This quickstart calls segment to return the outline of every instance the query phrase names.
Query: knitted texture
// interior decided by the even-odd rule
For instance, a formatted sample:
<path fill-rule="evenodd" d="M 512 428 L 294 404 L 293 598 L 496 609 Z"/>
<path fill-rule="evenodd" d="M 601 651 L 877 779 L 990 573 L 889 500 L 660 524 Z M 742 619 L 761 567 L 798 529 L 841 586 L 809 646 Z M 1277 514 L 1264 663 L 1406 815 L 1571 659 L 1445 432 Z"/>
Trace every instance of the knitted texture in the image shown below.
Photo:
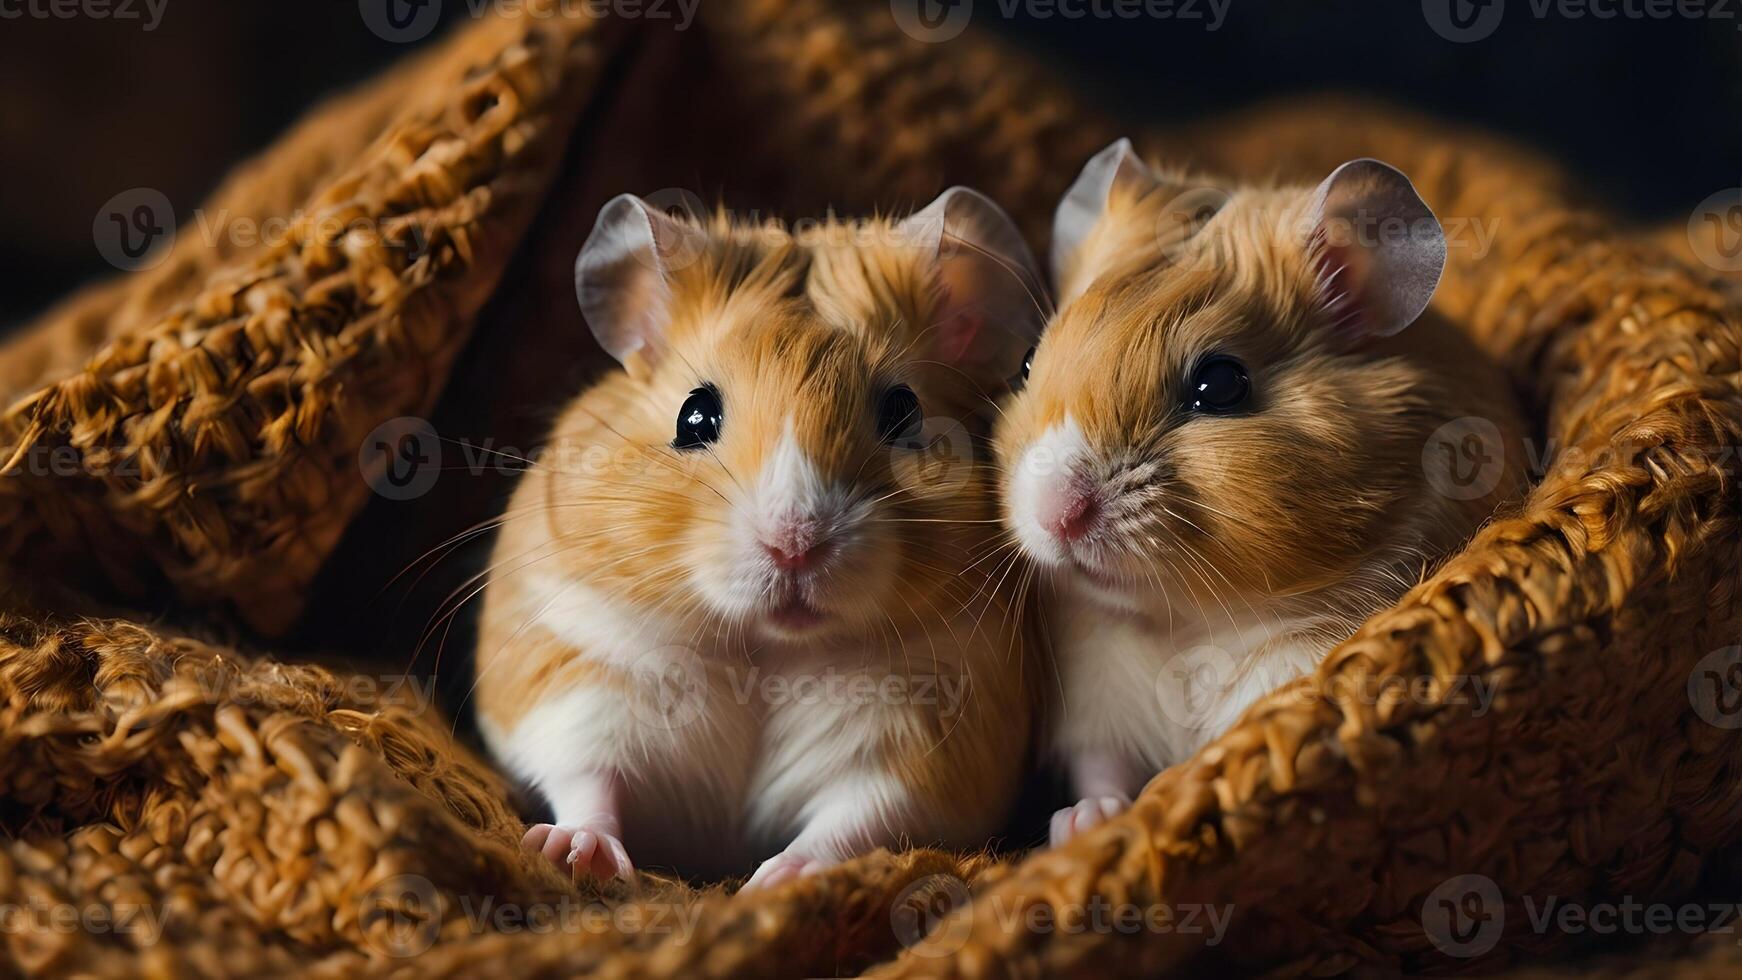
<path fill-rule="evenodd" d="M 1690 705 L 1703 660 L 1738 642 L 1742 526 L 1733 447 L 1742 445 L 1742 328 L 1737 297 L 1659 242 L 1629 236 L 1574 205 L 1554 168 L 1484 137 L 1370 106 L 1316 102 L 1277 106 L 1187 130 L 1135 134 L 1156 154 L 1244 176 L 1318 177 L 1351 156 L 1376 155 L 1408 171 L 1442 219 L 1490 221 L 1492 247 L 1454 247 L 1438 303 L 1507 367 L 1536 418 L 1534 491 L 1303 678 L 1268 696 L 1197 756 L 1154 780 L 1129 812 L 1057 850 L 1010 860 L 882 851 L 772 893 L 742 897 L 645 876 L 632 885 L 577 889 L 520 853 L 506 786 L 423 704 L 363 693 L 345 672 L 278 664 L 65 602 L 10 596 L 0 630 L 1 904 L 108 914 L 109 928 L 7 930 L 15 968 L 100 975 L 269 973 L 568 976 L 1066 976 L 1489 969 L 1579 949 L 1580 934 L 1533 927 L 1530 909 L 1548 902 L 1682 901 L 1738 835 L 1742 741 Z M 440 49 L 313 116 L 224 193 L 250 212 L 352 205 L 422 244 L 354 255 L 330 241 L 214 256 L 184 242 L 166 272 L 102 288 L 18 341 L 11 375 L 28 388 L 0 429 L 16 467 L 33 446 L 73 446 L 90 476 L 0 481 L 12 565 L 52 553 L 100 555 L 95 580 L 111 590 L 162 578 L 184 609 L 234 609 L 263 631 L 287 624 L 364 494 L 355 455 L 371 425 L 429 404 L 540 200 L 562 196 L 551 172 L 608 55 L 637 25 L 525 16 L 471 23 Z M 1023 61 L 972 38 L 929 47 L 902 36 L 881 4 L 841 11 L 823 0 L 736 0 L 705 5 L 700 29 L 716 84 L 747 91 L 765 114 L 757 134 L 724 149 L 804 203 L 894 210 L 958 181 L 1007 203 L 1035 239 L 1081 161 L 1120 132 Z M 1232 913 L 1225 938 L 1186 928 L 1114 928 L 1084 917 L 1104 908 Z M 1491 887 L 1475 942 L 1434 930 L 1448 883 Z M 1685 954 L 1691 976 L 1734 968 L 1734 947 L 1702 941 L 1648 954 Z M 116 475 L 103 461 L 137 458 L 144 470 Z"/>
<path fill-rule="evenodd" d="M 1 551 L 78 577 L 96 555 L 102 577 L 131 595 L 164 581 L 190 604 L 225 606 L 262 632 L 279 632 L 299 614 L 302 595 L 369 489 L 358 477 L 357 448 L 375 425 L 428 408 L 546 188 L 566 136 L 600 66 L 600 36 L 616 24 L 528 13 L 521 18 L 486 18 L 436 52 L 390 74 L 379 91 L 343 99 L 300 126 L 283 145 L 243 170 L 202 213 L 224 223 L 214 236 L 183 234 L 167 262 L 133 284 L 103 287 L 72 302 L 11 345 L 17 386 L 35 369 L 52 373 L 0 415 L 6 481 L 0 481 Z M 286 232 L 261 245 L 226 231 L 262 214 L 284 218 Z M 76 453 L 76 468 L 51 464 L 65 449 Z"/>

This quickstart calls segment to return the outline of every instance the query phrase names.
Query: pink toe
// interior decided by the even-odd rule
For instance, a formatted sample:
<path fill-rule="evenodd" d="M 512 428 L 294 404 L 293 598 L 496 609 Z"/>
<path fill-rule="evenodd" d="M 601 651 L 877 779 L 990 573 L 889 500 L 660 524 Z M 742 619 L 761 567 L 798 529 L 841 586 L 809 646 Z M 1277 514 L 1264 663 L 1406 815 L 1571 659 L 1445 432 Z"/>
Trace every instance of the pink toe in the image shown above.
<path fill-rule="evenodd" d="M 595 857 L 599 850 L 597 836 L 590 831 L 579 830 L 574 835 L 570 850 L 567 855 L 566 860 L 576 874 L 591 873 Z"/>
<path fill-rule="evenodd" d="M 553 827 L 542 848 L 541 852 L 546 859 L 559 865 L 563 865 L 571 848 L 572 832 L 560 827 Z"/>
<path fill-rule="evenodd" d="M 748 891 L 776 887 L 796 877 L 798 867 L 785 855 L 779 855 L 764 861 L 740 891 Z"/>
<path fill-rule="evenodd" d="M 1074 809 L 1072 819 L 1074 831 L 1080 833 L 1087 831 L 1103 821 L 1099 806 L 1093 801 L 1086 800 L 1079 803 Z"/>
<path fill-rule="evenodd" d="M 615 838 L 606 837 L 605 841 L 606 847 L 612 860 L 613 867 L 610 872 L 626 879 L 631 877 L 634 873 L 634 866 L 623 844 Z"/>
<path fill-rule="evenodd" d="M 521 845 L 524 849 L 536 852 L 541 851 L 545 843 L 555 828 L 548 824 L 537 824 L 528 828 L 522 839 Z"/>
<path fill-rule="evenodd" d="M 1049 840 L 1052 846 L 1056 847 L 1066 842 L 1070 836 L 1067 818 L 1071 811 L 1068 807 L 1057 811 L 1052 816 L 1049 829 Z"/>

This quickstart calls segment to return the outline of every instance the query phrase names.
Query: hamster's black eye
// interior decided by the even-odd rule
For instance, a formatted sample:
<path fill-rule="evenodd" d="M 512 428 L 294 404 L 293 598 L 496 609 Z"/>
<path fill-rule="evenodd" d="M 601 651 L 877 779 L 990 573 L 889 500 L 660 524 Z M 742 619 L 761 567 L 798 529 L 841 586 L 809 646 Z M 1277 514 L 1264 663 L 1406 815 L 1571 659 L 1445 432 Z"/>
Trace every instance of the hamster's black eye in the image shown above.
<path fill-rule="evenodd" d="M 907 385 L 897 385 L 884 393 L 879 405 L 877 423 L 879 436 L 886 442 L 892 443 L 901 438 L 915 436 L 919 433 L 923 419 L 921 405 L 915 393 Z"/>
<path fill-rule="evenodd" d="M 1031 346 L 1023 356 L 1021 365 L 1020 378 L 1022 382 L 1026 382 L 1029 378 L 1031 372 L 1033 361 L 1037 348 Z"/>
<path fill-rule="evenodd" d="M 676 435 L 671 445 L 677 449 L 695 449 L 718 440 L 723 419 L 723 409 L 718 391 L 710 384 L 692 390 L 680 409 L 677 420 Z"/>
<path fill-rule="evenodd" d="M 1198 365 L 1188 382 L 1185 401 L 1189 410 L 1211 414 L 1229 414 L 1240 410 L 1246 406 L 1251 394 L 1251 383 L 1247 371 L 1239 361 L 1227 356 L 1214 356 Z"/>

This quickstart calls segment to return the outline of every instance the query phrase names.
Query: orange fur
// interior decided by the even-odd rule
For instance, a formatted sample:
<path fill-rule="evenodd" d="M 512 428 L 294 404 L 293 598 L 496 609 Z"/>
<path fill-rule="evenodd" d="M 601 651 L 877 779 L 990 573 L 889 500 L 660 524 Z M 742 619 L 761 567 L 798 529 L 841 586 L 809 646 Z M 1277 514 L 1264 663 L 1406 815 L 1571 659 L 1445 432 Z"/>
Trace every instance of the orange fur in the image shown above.
<path fill-rule="evenodd" d="M 1030 711 L 1016 605 L 998 594 L 986 556 L 997 535 L 992 471 L 988 461 L 967 461 L 944 482 L 909 478 L 904 451 L 883 444 L 875 428 L 878 394 L 897 381 L 913 388 L 927 417 L 957 419 L 979 446 L 989 435 L 989 405 L 997 380 L 974 378 L 932 356 L 932 328 L 940 298 L 939 279 L 922 251 L 903 244 L 892 221 L 829 222 L 796 237 L 778 226 L 737 227 L 721 219 L 709 226 L 702 255 L 672 273 L 664 351 L 658 358 L 636 355 L 562 411 L 543 461 L 518 487 L 496 551 L 477 659 L 477 704 L 485 728 L 500 743 L 535 709 L 576 686 L 606 683 L 610 675 L 547 665 L 589 663 L 592 655 L 532 620 L 555 599 L 533 583 L 567 583 L 599 600 L 599 616 L 699 652 L 704 671 L 813 669 L 822 662 L 872 677 L 936 673 L 962 677 L 969 693 L 958 717 L 912 707 L 854 750 L 871 768 L 912 791 L 922 815 L 900 814 L 900 832 L 979 845 L 1014 790 L 1025 750 Z M 784 440 L 795 440 L 822 479 L 850 488 L 869 511 L 813 602 L 830 617 L 822 633 L 795 643 L 765 633 L 752 616 L 721 607 L 696 581 L 745 575 L 728 527 Z M 749 773 L 734 778 L 717 803 L 730 812 L 697 813 L 685 830 L 653 830 L 666 817 L 645 800 L 630 802 L 628 826 L 649 826 L 644 842 L 657 854 L 686 833 L 718 855 L 720 830 L 738 825 Z M 719 441 L 703 450 L 672 449 L 673 420 L 689 391 L 706 382 L 722 391 L 726 418 Z M 784 723 L 767 705 L 736 706 L 764 742 Z M 763 854 L 799 829 L 790 819 L 769 839 L 749 842 Z M 743 760 L 723 755 L 720 766 L 737 767 Z"/>
<path fill-rule="evenodd" d="M 1523 486 L 1520 418 L 1500 371 L 1448 322 L 1430 311 L 1393 337 L 1362 337 L 1349 330 L 1341 279 L 1328 278 L 1324 241 L 1304 231 L 1315 222 L 1312 188 L 1237 188 L 1207 220 L 1171 213 L 1183 185 L 1159 178 L 1151 185 L 1115 184 L 1072 255 L 1060 256 L 1062 306 L 1037 345 L 1026 387 L 1007 403 L 995 440 L 1004 478 L 1005 522 L 1051 573 L 1046 616 L 1063 683 L 1051 742 L 1070 767 L 1083 802 L 1054 818 L 1054 840 L 1062 840 L 1116 811 L 1157 770 L 1180 760 L 1226 727 L 1261 693 L 1308 669 L 1370 614 L 1392 603 Z M 1491 422 L 1503 445 L 1492 489 L 1475 497 L 1439 492 L 1424 456 L 1444 425 L 1470 417 Z M 1192 414 L 1184 390 L 1192 365 L 1213 354 L 1242 362 L 1254 391 L 1249 408 L 1227 416 Z M 1038 528 L 1039 508 L 1060 485 L 1097 495 L 1096 535 L 1066 548 Z M 1026 470 L 1056 445 L 1073 457 L 1056 476 Z"/>
<path fill-rule="evenodd" d="M 1379 554 L 1408 555 L 1395 570 L 1413 578 L 1430 558 L 1457 543 L 1520 486 L 1524 457 L 1518 411 L 1498 369 L 1449 323 L 1431 311 L 1397 336 L 1354 346 L 1337 336 L 1312 254 L 1280 231 L 1297 225 L 1310 191 L 1300 188 L 1237 191 L 1206 229 L 1183 248 L 1155 233 L 1178 189 L 1166 184 L 1144 195 L 1118 194 L 1072 263 L 1060 293 L 1078 296 L 1061 309 L 1038 346 L 1027 388 L 1009 403 L 997 435 L 997 452 L 1007 469 L 1037 435 L 1070 413 L 1102 456 L 1163 459 L 1171 485 L 1166 500 L 1182 517 L 1152 511 L 1155 535 L 1196 553 L 1218 573 L 1207 583 L 1190 574 L 1169 578 L 1166 586 L 1207 602 L 1217 593 L 1252 602 L 1339 611 L 1339 633 L 1382 602 L 1377 595 L 1347 596 Z M 1506 472 L 1491 493 L 1465 502 L 1437 494 L 1429 485 L 1420 454 L 1437 427 L 1464 416 L 1491 419 L 1507 437 Z M 1236 355 L 1250 368 L 1261 405 L 1256 412 L 1225 418 L 1185 419 L 1178 410 L 1187 363 L 1210 352 Z M 1130 564 L 1132 575 L 1146 574 L 1160 557 L 1146 545 Z"/>

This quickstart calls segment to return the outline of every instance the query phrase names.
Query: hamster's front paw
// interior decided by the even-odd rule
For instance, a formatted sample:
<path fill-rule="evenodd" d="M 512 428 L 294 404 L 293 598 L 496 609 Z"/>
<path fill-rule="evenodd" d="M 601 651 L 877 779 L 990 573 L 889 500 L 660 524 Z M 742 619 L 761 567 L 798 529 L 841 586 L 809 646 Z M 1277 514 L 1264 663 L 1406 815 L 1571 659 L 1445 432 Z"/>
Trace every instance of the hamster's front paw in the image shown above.
<path fill-rule="evenodd" d="M 568 872 L 575 879 L 591 876 L 601 878 L 618 877 L 629 879 L 635 871 L 623 844 L 617 837 L 596 828 L 545 824 L 537 824 L 529 828 L 522 841 L 523 849 L 540 853 L 560 869 Z"/>
<path fill-rule="evenodd" d="M 1056 847 L 1085 831 L 1125 811 L 1131 804 L 1130 800 L 1122 796 L 1102 796 L 1083 799 L 1073 806 L 1064 808 L 1056 812 L 1052 818 L 1050 829 L 1050 845 Z"/>
<path fill-rule="evenodd" d="M 741 892 L 774 887 L 795 879 L 817 873 L 828 867 L 833 863 L 787 850 L 764 861 L 742 888 Z"/>

